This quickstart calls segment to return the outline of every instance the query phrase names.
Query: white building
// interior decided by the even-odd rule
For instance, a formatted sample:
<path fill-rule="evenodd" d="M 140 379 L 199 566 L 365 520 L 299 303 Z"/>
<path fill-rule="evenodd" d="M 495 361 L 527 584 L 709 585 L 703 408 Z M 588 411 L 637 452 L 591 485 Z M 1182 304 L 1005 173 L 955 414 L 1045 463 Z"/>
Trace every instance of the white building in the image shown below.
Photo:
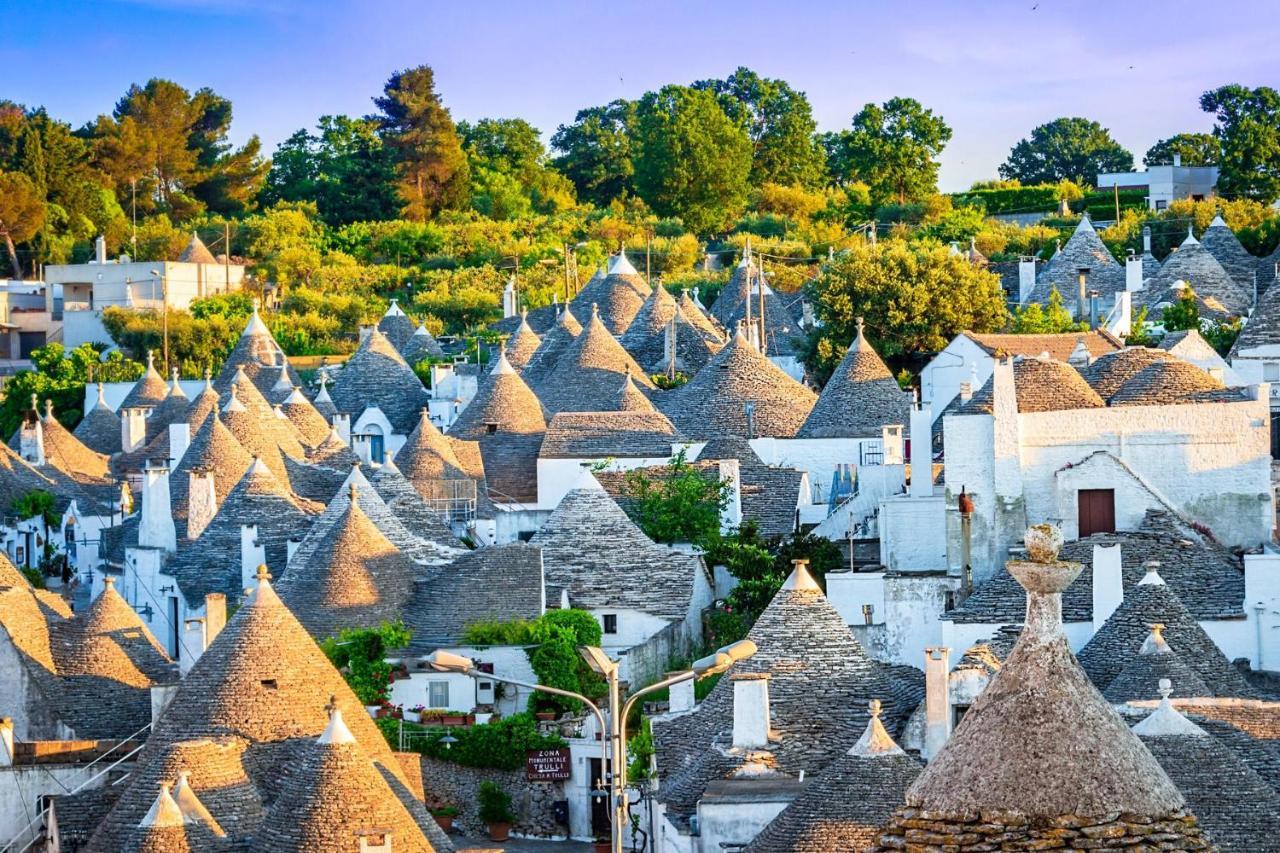
<path fill-rule="evenodd" d="M 44 282 L 51 287 L 60 287 L 63 295 L 63 342 L 69 349 L 86 342 L 110 342 L 111 338 L 102 323 L 102 311 L 110 306 L 159 311 L 166 308 L 185 311 L 195 299 L 241 290 L 245 276 L 245 266 L 217 261 L 195 234 L 178 261 L 137 261 L 125 256 L 112 260 L 107 260 L 104 240 L 98 239 L 95 259 L 85 264 L 48 265 L 44 270 Z"/>
<path fill-rule="evenodd" d="M 1150 210 L 1165 210 L 1173 200 L 1188 198 L 1198 201 L 1214 196 L 1220 170 L 1218 166 L 1182 166 L 1180 155 L 1175 154 L 1172 164 L 1150 166 L 1144 171 L 1112 173 L 1098 173 L 1096 185 L 1099 190 L 1117 187 L 1121 190 L 1146 190 Z"/>

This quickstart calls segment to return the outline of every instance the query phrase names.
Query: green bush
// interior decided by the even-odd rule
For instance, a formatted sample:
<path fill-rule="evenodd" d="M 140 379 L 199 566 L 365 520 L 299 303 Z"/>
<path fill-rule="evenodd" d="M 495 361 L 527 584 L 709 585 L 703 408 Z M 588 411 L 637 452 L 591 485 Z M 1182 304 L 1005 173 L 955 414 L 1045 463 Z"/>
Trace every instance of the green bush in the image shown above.
<path fill-rule="evenodd" d="M 388 718 L 377 721 L 384 736 L 394 749 L 398 748 L 401 724 L 407 732 L 426 733 L 429 737 L 414 737 L 408 742 L 411 750 L 436 759 L 470 767 L 511 770 L 524 768 L 528 751 L 554 749 L 564 746 L 565 742 L 557 736 L 539 734 L 534 716 L 530 713 L 518 713 L 486 724 L 467 727 L 429 727 Z M 447 734 L 458 742 L 450 744 L 440 743 Z"/>
<path fill-rule="evenodd" d="M 363 704 L 368 706 L 384 704 L 388 699 L 392 668 L 384 659 L 388 649 L 404 648 L 412 637 L 401 620 L 385 622 L 377 628 L 342 629 L 336 637 L 329 637 L 320 643 L 321 649 L 335 666 L 342 671 L 349 685 Z"/>
<path fill-rule="evenodd" d="M 479 818 L 487 824 L 513 823 L 516 817 L 511 808 L 512 798 L 496 783 L 488 779 L 480 783 L 478 794 Z"/>

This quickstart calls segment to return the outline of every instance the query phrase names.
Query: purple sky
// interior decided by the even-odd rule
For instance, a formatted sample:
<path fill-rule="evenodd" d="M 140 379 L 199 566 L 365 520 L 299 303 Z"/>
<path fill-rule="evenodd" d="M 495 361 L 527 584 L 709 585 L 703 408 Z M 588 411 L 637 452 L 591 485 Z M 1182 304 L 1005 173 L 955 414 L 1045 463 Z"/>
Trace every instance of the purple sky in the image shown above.
<path fill-rule="evenodd" d="M 946 118 L 955 133 L 942 158 L 941 188 L 953 191 L 994 173 L 1012 145 L 1039 123 L 1068 114 L 1097 119 L 1140 159 L 1150 143 L 1181 131 L 1209 131 L 1212 122 L 1196 106 L 1202 91 L 1230 82 L 1254 86 L 1280 84 L 1280 6 L 1271 1 L 1163 2 L 1028 0 L 1017 2 L 733 2 L 434 2 L 399 0 L 358 3 L 291 0 L 133 0 L 129 2 L 42 0 L 7 4 L 2 97 L 47 108 L 76 126 L 109 109 L 130 83 L 161 75 L 191 88 L 210 86 L 235 104 L 234 137 L 259 133 L 269 153 L 290 133 L 326 113 L 363 114 L 393 69 L 427 62 L 435 68 L 438 88 L 456 119 L 523 116 L 548 135 L 580 108 L 639 94 L 665 84 L 726 75 L 741 64 L 807 92 L 821 130 L 844 128 L 861 105 L 898 95 L 914 97 Z"/>

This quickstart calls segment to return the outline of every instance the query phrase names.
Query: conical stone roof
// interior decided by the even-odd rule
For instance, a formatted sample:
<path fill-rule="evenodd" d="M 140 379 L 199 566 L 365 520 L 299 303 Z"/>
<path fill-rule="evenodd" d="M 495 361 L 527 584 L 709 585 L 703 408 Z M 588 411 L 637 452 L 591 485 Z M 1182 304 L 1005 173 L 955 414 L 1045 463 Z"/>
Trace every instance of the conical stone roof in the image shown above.
<path fill-rule="evenodd" d="M 657 411 L 650 400 L 636 385 L 630 373 L 628 373 L 623 380 L 622 384 L 612 406 L 606 410 L 610 411 L 653 412 Z"/>
<path fill-rule="evenodd" d="M 769 748 L 781 773 L 815 776 L 839 759 L 868 724 L 871 699 L 882 701 L 884 723 L 890 734 L 900 731 L 923 697 L 923 677 L 917 669 L 883 664 L 869 656 L 804 566 L 799 564 L 747 635 L 758 648 L 753 656 L 736 663 L 692 713 L 666 721 L 655 721 L 652 726 L 659 769 L 663 775 L 659 795 L 678 822 L 692 814 L 709 781 L 724 777 L 743 757 L 723 748 L 725 737 L 733 730 L 734 675 L 767 674 L 771 733 Z"/>
<path fill-rule="evenodd" d="M 429 500 L 446 498 L 451 493 L 442 481 L 465 480 L 471 479 L 456 455 L 451 441 L 431 423 L 428 411 L 423 409 L 417 425 L 395 457 L 396 464 L 400 471 L 423 497 Z"/>
<path fill-rule="evenodd" d="M 234 384 L 220 413 L 220 419 L 242 447 L 263 462 L 282 483 L 289 484 L 288 472 L 283 460 L 286 454 L 296 459 L 305 459 L 306 452 L 292 426 L 281 420 L 251 382 L 243 381 Z"/>
<path fill-rule="evenodd" d="M 1087 288 L 1099 290 L 1104 299 L 1126 289 L 1125 267 L 1115 260 L 1100 238 L 1086 213 L 1082 218 L 1071 237 L 1039 272 L 1029 302 L 1047 304 L 1053 289 L 1057 289 L 1066 305 L 1073 310 L 1078 296 L 1078 274 L 1080 268 L 1088 268 Z"/>
<path fill-rule="evenodd" d="M 1084 827 L 1104 826 L 1107 837 L 1141 843 L 1155 821 L 1180 849 L 1208 849 L 1178 790 L 1139 740 L 1093 686 L 1072 655 L 1061 623 L 1061 592 L 1079 575 L 1081 564 L 1056 562 L 1056 550 L 1043 562 L 1010 562 L 1007 569 L 1029 593 L 1025 626 L 1009 658 L 974 702 L 949 740 L 907 792 L 905 807 L 888 823 L 875 851 L 899 849 L 910 830 L 910 821 L 926 810 L 934 821 L 940 844 L 967 850 L 965 838 L 978 825 L 994 825 L 1006 843 L 1049 844 L 1070 849 L 1095 834 Z"/>
<path fill-rule="evenodd" d="M 107 456 L 89 449 L 54 417 L 51 401 L 46 401 L 45 413 L 41 418 L 45 460 L 46 465 L 56 470 L 82 485 L 101 485 L 111 477 L 110 462 Z"/>
<path fill-rule="evenodd" d="M 427 404 L 429 395 L 413 370 L 382 333 L 372 328 L 353 356 L 346 362 L 329 391 L 333 401 L 339 410 L 351 413 L 353 424 L 365 409 L 375 406 L 381 410 L 396 431 L 404 434 L 412 429 L 419 409 Z"/>
<path fill-rule="evenodd" d="M 694 298 L 688 289 L 681 291 L 679 305 L 686 319 L 697 328 L 708 340 L 722 345 L 725 340 L 724 329 L 712 318 L 707 314 L 705 310 Z"/>
<path fill-rule="evenodd" d="M 1214 696 L 1252 698 L 1255 693 L 1205 632 L 1197 620 L 1165 583 L 1154 566 L 1150 566 L 1142 581 L 1124 590 L 1124 601 L 1079 652 L 1079 663 L 1099 690 L 1106 690 L 1148 639 L 1151 624 L 1164 624 L 1163 636 L 1170 648 L 1193 670 Z"/>
<path fill-rule="evenodd" d="M 1239 288 L 1248 294 L 1253 294 L 1255 286 L 1255 275 L 1260 262 L 1246 250 L 1221 216 L 1217 215 L 1200 237 L 1200 243 L 1206 251 L 1214 257 L 1228 273 Z"/>
<path fill-rule="evenodd" d="M 921 764 L 903 752 L 888 734 L 880 720 L 881 708 L 877 699 L 871 702 L 871 718 L 861 738 L 838 758 L 772 821 L 745 849 L 745 853 L 828 853 L 839 850 L 863 850 L 875 843 L 881 826 L 901 802 L 907 789 L 920 773 Z"/>
<path fill-rule="evenodd" d="M 1155 361 L 1126 381 L 1110 398 L 1111 406 L 1156 405 L 1219 401 L 1236 392 L 1228 391 L 1222 382 L 1201 368 L 1180 359 L 1175 359 Z"/>
<path fill-rule="evenodd" d="M 193 230 L 191 239 L 178 258 L 178 262 L 186 263 L 215 264 L 217 261 L 205 244 Z"/>
<path fill-rule="evenodd" d="M 569 308 L 583 325 L 587 325 L 597 308 L 602 322 L 612 335 L 620 335 L 624 333 L 651 292 L 651 288 L 638 273 L 627 258 L 624 251 L 610 259 L 605 276 L 597 282 L 594 278 L 569 302 Z"/>
<path fill-rule="evenodd" d="M 571 311 L 565 309 L 559 315 L 554 326 L 544 335 L 537 351 L 522 372 L 528 383 L 535 384 L 551 372 L 572 342 L 582 331 L 582 326 Z"/>
<path fill-rule="evenodd" d="M 118 851 L 126 833 L 140 822 L 153 798 L 154 788 L 148 782 L 150 764 L 163 758 L 176 743 L 190 740 L 238 738 L 250 743 L 245 763 L 260 790 L 281 791 L 281 775 L 300 765 L 292 760 L 299 738 L 315 738 L 328 727 L 325 698 L 343 712 L 346 723 L 364 754 L 377 763 L 380 773 L 403 804 L 408 790 L 400 767 L 377 728 L 348 685 L 274 591 L 263 568 L 256 588 L 194 665 L 158 722 L 122 795 L 93 838 L 90 851 Z M 206 792 L 201 798 L 227 827 Z M 351 849 L 351 837 L 343 839 L 346 851 Z M 452 849 L 446 839 L 442 849 Z"/>
<path fill-rule="evenodd" d="M 205 423 L 209 417 L 221 409 L 220 395 L 213 386 L 210 372 L 205 370 L 205 385 L 201 392 L 194 398 L 190 402 L 185 413 L 185 419 L 188 424 L 190 435 L 194 436 Z"/>
<path fill-rule="evenodd" d="M 1145 289 L 1146 304 L 1155 307 L 1161 304 L 1175 304 L 1181 296 L 1180 283 L 1185 283 L 1193 289 L 1205 315 L 1215 317 L 1247 315 L 1253 306 L 1253 293 L 1239 285 L 1213 255 L 1189 232 L 1187 237 L 1176 251 L 1170 254 Z"/>
<path fill-rule="evenodd" d="M 149 351 L 147 355 L 147 367 L 143 375 L 135 384 L 120 404 L 120 409 L 131 408 L 152 408 L 156 406 L 168 395 L 169 389 L 164 379 L 154 366 L 154 354 Z"/>
<path fill-rule="evenodd" d="M 497 424 L 497 430 L 504 433 L 533 434 L 545 432 L 546 420 L 541 401 L 506 359 L 505 354 L 500 352 L 497 362 L 480 383 L 475 397 L 460 413 L 449 429 L 449 435 L 456 438 L 477 439 L 489 433 L 488 424 Z"/>
<path fill-rule="evenodd" d="M 154 684 L 176 681 L 178 673 L 167 655 L 134 610 L 114 588 L 114 578 L 108 577 L 104 590 L 85 611 L 57 624 L 53 634 L 52 651 L 60 675 L 96 677 L 139 688 L 148 688 Z"/>
<path fill-rule="evenodd" d="M 401 351 L 406 362 L 412 367 L 422 360 L 428 358 L 445 358 L 445 352 L 439 343 L 423 324 L 420 324 L 406 343 Z"/>
<path fill-rule="evenodd" d="M 415 331 L 413 323 L 399 306 L 397 299 L 392 298 L 388 308 L 377 324 L 378 329 L 397 350 L 403 354 L 405 348 Z"/>
<path fill-rule="evenodd" d="M 856 337 L 819 396 L 811 412 L 797 434 L 797 438 L 880 437 L 885 425 L 907 425 L 909 421 L 909 404 L 905 395 L 886 365 L 864 336 L 862 320 L 858 318 Z"/>
<path fill-rule="evenodd" d="M 664 395 L 656 404 L 685 436 L 694 440 L 704 440 L 721 434 L 734 434 L 746 437 L 794 437 L 807 418 L 817 399 L 813 392 L 792 378 L 752 347 L 739 330 L 730 342 L 688 383 Z M 754 435 L 748 436 L 748 421 L 744 405 L 753 404 Z"/>
<path fill-rule="evenodd" d="M 1206 697 L 1213 694 L 1190 666 L 1173 651 L 1163 637 L 1165 626 L 1159 623 L 1152 623 L 1150 633 L 1137 654 L 1129 660 L 1104 691 L 1105 698 L 1114 704 L 1158 698 L 1160 681 L 1167 679 L 1177 686 L 1177 697 L 1182 698 Z"/>
<path fill-rule="evenodd" d="M 74 436 L 92 451 L 108 456 L 121 451 L 121 419 L 105 402 L 102 383 L 98 383 L 98 392 L 96 401 L 73 431 Z"/>
<path fill-rule="evenodd" d="M 523 370 L 533 357 L 541 343 L 541 339 L 528 324 L 527 317 L 527 312 L 522 312 L 521 322 L 515 332 L 505 344 L 504 351 L 508 360 L 517 371 Z"/>
<path fill-rule="evenodd" d="M 341 709 L 334 711 L 329 724 L 320 737 L 298 749 L 294 762 L 283 770 L 280 793 L 254 840 L 264 850 L 303 853 L 349 853 L 357 848 L 354 841 L 366 834 L 392 839 L 395 852 L 434 853 L 434 847 L 348 729 Z"/>
<path fill-rule="evenodd" d="M 637 315 L 619 341 L 641 366 L 648 370 L 666 369 L 666 346 L 667 328 L 673 321 L 676 325 L 676 368 L 691 375 L 701 369 L 719 347 L 720 339 L 716 336 L 705 332 L 688 318 L 680 305 L 665 287 L 658 286 L 648 298 Z"/>
<path fill-rule="evenodd" d="M 302 393 L 300 388 L 295 387 L 289 396 L 281 406 L 281 409 L 306 443 L 314 447 L 322 444 L 329 436 L 332 430 L 329 423 Z"/>
<path fill-rule="evenodd" d="M 283 351 L 260 316 L 256 304 L 235 346 L 220 370 L 213 386 L 221 393 L 226 393 L 240 370 L 264 393 L 268 393 L 283 369 L 294 384 L 301 384 Z"/>
<path fill-rule="evenodd" d="M 429 506 L 393 462 L 388 462 L 375 471 L 370 481 L 374 489 L 385 503 L 389 510 L 419 537 L 436 545 L 449 548 L 461 548 L 462 544 L 453 533 L 444 517 Z M 477 498 L 483 496 L 483 491 L 478 489 Z"/>
<path fill-rule="evenodd" d="M 1091 363 L 1083 373 L 1085 380 L 1098 394 L 1104 401 L 1109 401 L 1115 393 L 1131 379 L 1143 370 L 1156 362 L 1173 360 L 1177 357 L 1162 349 L 1134 346 L 1100 356 Z"/>
<path fill-rule="evenodd" d="M 178 535 L 185 538 L 185 521 L 189 513 L 190 476 L 192 472 L 212 472 L 216 499 L 219 506 L 241 480 L 254 459 L 221 421 L 220 416 L 215 413 L 194 435 L 183 458 L 170 474 L 170 497 Z"/>
<path fill-rule="evenodd" d="M 190 402 L 179 383 L 176 367 L 172 373 L 169 390 L 165 398 L 151 412 L 146 421 L 145 441 L 149 443 L 153 442 L 162 433 L 166 435 L 166 450 L 168 425 L 185 421 Z"/>
<path fill-rule="evenodd" d="M 576 337 L 557 362 L 555 368 L 538 383 L 538 395 L 548 412 L 575 411 L 604 411 L 616 395 L 619 384 L 628 373 L 640 387 L 652 389 L 653 385 L 640 367 L 605 326 L 601 317 L 593 314 L 580 335 Z"/>
<path fill-rule="evenodd" d="M 323 529 L 323 540 L 302 559 L 291 559 L 278 585 L 281 597 L 312 635 L 320 638 L 337 635 L 343 628 L 372 628 L 401 617 L 403 609 L 413 591 L 413 575 L 410 562 L 369 519 L 359 507 L 356 488 L 352 487 L 346 509 L 336 523 Z M 307 537 L 316 536 L 314 528 Z"/>

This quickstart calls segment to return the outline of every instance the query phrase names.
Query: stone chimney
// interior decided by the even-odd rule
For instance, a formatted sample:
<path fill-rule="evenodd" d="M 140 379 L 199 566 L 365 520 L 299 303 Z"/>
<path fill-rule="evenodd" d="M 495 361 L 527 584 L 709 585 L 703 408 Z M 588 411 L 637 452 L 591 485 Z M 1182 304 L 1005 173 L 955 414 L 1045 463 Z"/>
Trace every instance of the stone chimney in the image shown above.
<path fill-rule="evenodd" d="M 950 737 L 952 726 L 949 692 L 949 647 L 927 647 L 925 651 L 925 738 L 922 754 L 924 758 L 931 758 L 939 752 Z"/>
<path fill-rule="evenodd" d="M 184 620 L 182 638 L 178 651 L 178 658 L 180 675 L 185 678 L 188 673 L 207 648 L 209 642 L 207 628 L 206 619 L 197 617 Z"/>
<path fill-rule="evenodd" d="M 1036 262 L 1034 257 L 1020 259 L 1018 269 L 1018 281 L 1019 285 L 1018 296 L 1018 304 L 1026 304 L 1030 299 L 1036 285 Z"/>
<path fill-rule="evenodd" d="M 1092 360 L 1092 356 L 1087 347 L 1082 334 L 1077 340 L 1075 347 L 1068 357 L 1067 363 L 1075 367 L 1080 368 L 1088 367 Z"/>
<path fill-rule="evenodd" d="M 695 705 L 695 679 L 689 678 L 671 685 L 669 689 L 669 712 L 685 712 L 693 709 Z M 669 672 L 666 677 L 671 677 L 677 673 Z"/>
<path fill-rule="evenodd" d="M 43 466 L 46 462 L 42 424 L 36 406 L 36 394 L 32 394 L 32 409 L 24 415 L 20 426 L 19 437 L 19 449 L 22 459 L 35 466 Z"/>
<path fill-rule="evenodd" d="M 1077 304 L 1076 321 L 1084 321 L 1090 317 L 1088 298 L 1088 277 L 1091 270 L 1087 267 L 1081 267 L 1077 269 Z"/>
<path fill-rule="evenodd" d="M 1095 545 L 1093 549 L 1092 564 L 1093 569 L 1092 582 L 1092 622 L 1095 634 L 1121 604 L 1124 596 L 1123 587 L 1122 558 L 1121 545 L 1110 546 Z"/>
<path fill-rule="evenodd" d="M 195 539 L 201 535 L 217 512 L 217 502 L 214 473 L 211 469 L 191 470 L 189 476 L 187 539 Z"/>
<path fill-rule="evenodd" d="M 504 288 L 502 296 L 503 304 L 503 319 L 515 316 L 518 312 L 518 295 L 515 286 L 514 278 L 510 278 Z"/>
<path fill-rule="evenodd" d="M 910 456 L 911 472 L 910 495 L 914 497 L 925 497 L 933 495 L 932 452 L 932 417 L 930 404 L 924 402 L 918 406 L 913 406 L 910 412 L 910 425 L 911 437 Z"/>
<path fill-rule="evenodd" d="M 247 589 L 253 585 L 252 581 L 257 575 L 257 567 L 265 564 L 265 549 L 258 540 L 258 525 L 241 525 L 241 553 L 242 587 Z"/>
<path fill-rule="evenodd" d="M 292 562 L 292 560 L 298 549 L 302 541 L 301 536 L 296 536 L 288 539 L 286 543 L 287 552 L 286 565 Z"/>
<path fill-rule="evenodd" d="M 733 720 L 733 736 L 732 747 L 737 748 L 766 748 L 769 743 L 770 717 L 768 684 L 769 675 L 762 673 L 742 673 L 731 676 L 734 689 Z"/>
<path fill-rule="evenodd" d="M 138 407 L 121 408 L 120 413 L 122 434 L 121 439 L 123 452 L 128 453 L 135 451 L 142 447 L 145 441 L 147 409 Z"/>
<path fill-rule="evenodd" d="M 959 384 L 959 397 L 962 402 L 967 402 L 972 399 L 973 387 L 971 381 L 964 381 Z"/>
<path fill-rule="evenodd" d="M 1173 161 L 1172 165 L 1175 167 L 1181 167 L 1181 157 L 1180 153 L 1173 153 Z"/>
<path fill-rule="evenodd" d="M 158 685 L 150 688 L 151 710 L 151 721 L 153 725 L 157 722 L 178 691 L 180 684 L 175 683 L 166 685 Z"/>
<path fill-rule="evenodd" d="M 101 264 L 106 264 L 107 260 L 107 251 L 104 237 L 100 235 L 94 240 L 95 259 L 94 263 Z"/>
<path fill-rule="evenodd" d="M 742 512 L 742 498 L 740 476 L 740 460 L 732 459 L 718 461 L 718 476 L 721 481 L 728 481 L 730 485 L 727 503 L 721 514 L 721 526 L 722 532 L 727 532 L 741 525 L 743 517 Z"/>
<path fill-rule="evenodd" d="M 1144 226 L 1142 230 L 1142 242 L 1143 254 L 1150 254 L 1152 251 L 1152 241 L 1151 230 L 1149 226 Z"/>
<path fill-rule="evenodd" d="M 207 643 L 211 644 L 225 626 L 227 619 L 226 595 L 222 593 L 208 593 L 205 597 L 205 627 Z"/>
<path fill-rule="evenodd" d="M 139 546 L 162 549 L 171 553 L 176 549 L 176 535 L 171 506 L 169 482 L 169 468 L 166 462 L 151 460 L 145 466 L 143 472 L 142 510 L 138 533 Z"/>
<path fill-rule="evenodd" d="M 1145 286 L 1145 281 L 1143 275 L 1143 266 L 1142 257 L 1135 255 L 1131 255 L 1126 259 L 1125 272 L 1126 291 L 1131 292 L 1135 292 L 1143 290 Z"/>
<path fill-rule="evenodd" d="M 169 447 L 169 462 L 172 467 L 176 468 L 181 461 L 190 443 L 190 424 L 185 421 L 179 421 L 168 425 Z"/>
<path fill-rule="evenodd" d="M 351 423 L 350 414 L 341 412 L 337 412 L 332 417 L 332 424 L 338 433 L 343 442 L 350 445 L 351 441 Z"/>

